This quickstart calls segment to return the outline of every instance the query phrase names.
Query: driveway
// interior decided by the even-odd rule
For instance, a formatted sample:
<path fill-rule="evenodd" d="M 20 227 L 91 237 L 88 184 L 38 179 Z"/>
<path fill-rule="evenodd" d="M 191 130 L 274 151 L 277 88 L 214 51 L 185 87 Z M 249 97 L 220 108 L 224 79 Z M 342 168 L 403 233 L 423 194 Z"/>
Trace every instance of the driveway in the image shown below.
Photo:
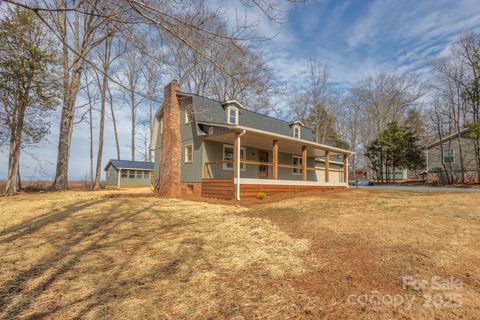
<path fill-rule="evenodd" d="M 408 186 L 404 185 L 375 185 L 373 186 L 359 186 L 358 189 L 373 190 L 387 190 L 398 191 L 421 192 L 436 192 L 459 193 L 480 193 L 480 189 L 476 188 L 458 188 L 454 187 L 432 186 L 426 186 L 422 185 L 416 186 L 412 185 Z M 351 188 L 356 188 L 355 186 L 351 186 Z"/>

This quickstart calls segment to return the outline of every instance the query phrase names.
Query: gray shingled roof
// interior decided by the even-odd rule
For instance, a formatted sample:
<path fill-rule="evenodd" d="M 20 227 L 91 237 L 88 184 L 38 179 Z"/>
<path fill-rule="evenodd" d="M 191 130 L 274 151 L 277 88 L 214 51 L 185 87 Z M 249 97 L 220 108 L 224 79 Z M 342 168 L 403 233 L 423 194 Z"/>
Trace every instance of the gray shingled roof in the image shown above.
<path fill-rule="evenodd" d="M 288 122 L 241 108 L 239 108 L 239 125 L 283 135 L 290 136 L 292 135 L 292 129 L 289 122 Z M 191 94 L 187 94 L 192 97 L 192 102 L 195 118 L 197 122 L 203 122 L 223 124 L 227 124 L 225 112 L 221 102 L 200 96 Z M 301 138 L 310 141 L 314 141 L 314 139 L 311 128 L 301 126 Z"/>
<path fill-rule="evenodd" d="M 154 171 L 154 163 L 150 162 L 138 161 L 118 160 L 114 159 L 110 159 L 105 168 L 105 170 L 107 169 L 109 164 L 113 165 L 116 169 L 133 169 L 150 170 Z"/>

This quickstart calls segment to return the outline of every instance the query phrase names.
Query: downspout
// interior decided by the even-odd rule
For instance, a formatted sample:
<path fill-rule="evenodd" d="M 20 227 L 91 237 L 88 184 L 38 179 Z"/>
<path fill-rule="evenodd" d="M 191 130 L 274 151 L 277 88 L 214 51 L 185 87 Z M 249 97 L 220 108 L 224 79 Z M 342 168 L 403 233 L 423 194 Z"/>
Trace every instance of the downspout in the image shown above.
<path fill-rule="evenodd" d="M 246 133 L 246 130 L 242 130 L 242 132 L 238 135 L 237 140 L 238 138 L 237 145 L 237 176 L 236 193 L 236 197 L 238 202 L 240 199 L 240 175 L 241 169 L 240 171 L 241 166 L 241 162 L 240 164 L 241 158 L 241 148 L 240 144 L 241 140 L 240 138 Z"/>

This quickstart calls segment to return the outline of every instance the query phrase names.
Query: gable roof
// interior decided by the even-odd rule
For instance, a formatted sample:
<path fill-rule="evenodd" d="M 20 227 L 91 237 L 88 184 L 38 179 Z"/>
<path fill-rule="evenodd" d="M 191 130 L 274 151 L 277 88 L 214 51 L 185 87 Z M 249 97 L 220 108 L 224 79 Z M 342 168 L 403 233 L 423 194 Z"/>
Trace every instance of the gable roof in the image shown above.
<path fill-rule="evenodd" d="M 292 136 L 292 130 L 291 125 L 292 123 L 255 112 L 237 106 L 239 111 L 238 125 L 270 132 L 287 136 Z M 192 105 L 196 122 L 200 123 L 219 124 L 223 125 L 228 124 L 225 113 L 224 105 L 232 104 L 231 100 L 223 104 L 219 101 L 188 93 L 178 93 L 181 95 L 186 95 L 192 97 Z M 304 126 L 300 125 L 301 131 L 300 135 L 303 140 L 314 141 L 312 130 Z"/>
<path fill-rule="evenodd" d="M 133 169 L 142 170 L 153 171 L 154 169 L 154 162 L 136 161 L 120 160 L 114 159 L 110 159 L 107 163 L 104 169 L 105 170 L 107 170 L 109 165 L 113 165 L 117 170 L 122 169 Z"/>
<path fill-rule="evenodd" d="M 463 135 L 465 133 L 470 129 L 467 128 L 465 128 L 461 130 L 443 138 L 432 143 L 426 146 L 426 149 L 429 149 L 444 142 L 448 141 L 459 136 L 459 135 Z"/>

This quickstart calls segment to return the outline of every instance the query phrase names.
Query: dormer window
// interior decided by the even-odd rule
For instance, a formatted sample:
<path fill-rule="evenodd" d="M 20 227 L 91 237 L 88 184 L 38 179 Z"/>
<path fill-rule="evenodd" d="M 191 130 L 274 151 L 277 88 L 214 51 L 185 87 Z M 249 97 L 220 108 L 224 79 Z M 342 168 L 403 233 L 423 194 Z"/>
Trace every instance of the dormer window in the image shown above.
<path fill-rule="evenodd" d="M 301 137 L 300 130 L 300 126 L 298 125 L 294 125 L 293 128 L 293 137 L 296 139 L 300 139 Z"/>
<path fill-rule="evenodd" d="M 230 107 L 227 107 L 227 123 L 229 124 L 238 125 L 238 118 L 239 112 L 238 108 L 232 106 L 228 106 Z"/>

